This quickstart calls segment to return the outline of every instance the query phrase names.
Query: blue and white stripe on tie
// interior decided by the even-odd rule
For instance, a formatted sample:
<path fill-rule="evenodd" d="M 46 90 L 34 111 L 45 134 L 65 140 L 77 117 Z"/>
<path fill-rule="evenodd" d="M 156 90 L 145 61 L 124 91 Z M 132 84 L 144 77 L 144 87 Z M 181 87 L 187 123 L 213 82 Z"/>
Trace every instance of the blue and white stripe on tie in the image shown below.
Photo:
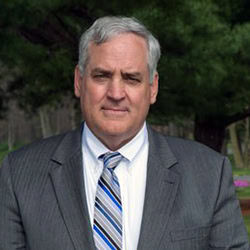
<path fill-rule="evenodd" d="M 93 228 L 95 244 L 97 249 L 122 249 L 122 205 L 120 191 L 120 187 L 118 179 L 114 172 L 115 167 L 117 166 L 122 159 L 122 155 L 118 152 L 109 152 L 105 154 L 98 157 L 103 159 L 104 166 L 102 174 L 99 179 L 96 193 L 94 213 L 94 224 Z"/>

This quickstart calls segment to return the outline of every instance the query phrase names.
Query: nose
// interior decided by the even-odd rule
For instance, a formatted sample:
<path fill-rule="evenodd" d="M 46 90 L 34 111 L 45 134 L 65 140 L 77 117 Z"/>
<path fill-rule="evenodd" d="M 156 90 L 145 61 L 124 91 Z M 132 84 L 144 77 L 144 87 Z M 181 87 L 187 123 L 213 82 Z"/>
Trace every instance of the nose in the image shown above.
<path fill-rule="evenodd" d="M 125 87 L 123 82 L 118 79 L 113 79 L 113 80 L 109 82 L 108 88 L 107 95 L 108 98 L 113 100 L 115 101 L 119 101 L 123 99 L 124 99 L 125 95 Z"/>

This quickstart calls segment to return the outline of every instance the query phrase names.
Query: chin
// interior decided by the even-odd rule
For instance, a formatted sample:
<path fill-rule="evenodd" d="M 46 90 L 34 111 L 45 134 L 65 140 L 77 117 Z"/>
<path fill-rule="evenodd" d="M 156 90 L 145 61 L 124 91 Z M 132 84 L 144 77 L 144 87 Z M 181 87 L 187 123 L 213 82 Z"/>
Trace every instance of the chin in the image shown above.
<path fill-rule="evenodd" d="M 105 129 L 104 128 L 104 132 L 106 135 L 113 136 L 120 136 L 118 135 L 126 134 L 128 131 L 129 130 L 124 128 L 118 127 L 109 127 Z"/>

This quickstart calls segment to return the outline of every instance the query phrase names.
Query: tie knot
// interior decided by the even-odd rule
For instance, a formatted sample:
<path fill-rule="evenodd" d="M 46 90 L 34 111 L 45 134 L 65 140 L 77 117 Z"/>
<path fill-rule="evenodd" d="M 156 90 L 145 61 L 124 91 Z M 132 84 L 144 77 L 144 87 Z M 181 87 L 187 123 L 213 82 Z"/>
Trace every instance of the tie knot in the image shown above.
<path fill-rule="evenodd" d="M 111 169 L 114 169 L 119 163 L 122 160 L 123 156 L 118 152 L 108 152 L 104 154 L 99 157 L 103 160 L 104 163 L 104 167 Z"/>

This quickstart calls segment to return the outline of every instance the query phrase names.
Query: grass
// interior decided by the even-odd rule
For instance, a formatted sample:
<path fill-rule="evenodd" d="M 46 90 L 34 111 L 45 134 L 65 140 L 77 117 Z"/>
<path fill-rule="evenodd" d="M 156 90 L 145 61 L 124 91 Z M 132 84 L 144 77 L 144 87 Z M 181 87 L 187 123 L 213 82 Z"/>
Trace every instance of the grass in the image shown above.
<path fill-rule="evenodd" d="M 246 215 L 248 216 L 243 216 L 245 224 L 247 228 L 249 240 L 250 238 L 250 215 Z"/>
<path fill-rule="evenodd" d="M 233 168 L 233 174 L 238 176 L 249 175 L 250 175 L 250 169 L 246 168 L 243 169 L 239 169 Z"/>
<path fill-rule="evenodd" d="M 6 143 L 1 143 L 0 146 L 0 166 L 1 164 L 1 163 L 4 158 L 10 151 L 8 149 L 8 144 Z M 19 148 L 25 144 L 19 143 L 18 144 L 14 146 L 13 150 L 15 150 Z"/>
<path fill-rule="evenodd" d="M 238 199 L 243 199 L 250 198 L 250 187 L 247 187 L 243 188 L 238 188 L 237 187 L 236 192 Z"/>
<path fill-rule="evenodd" d="M 237 187 L 236 192 L 238 199 L 244 199 L 249 198 L 250 200 L 250 187 L 245 187 L 243 188 L 238 188 Z M 249 175 L 250 177 L 250 169 L 239 169 L 233 168 L 233 175 L 236 176 L 242 176 Z M 244 220 L 248 233 L 249 240 L 250 238 L 250 215 L 245 215 L 247 216 L 243 216 Z"/>
<path fill-rule="evenodd" d="M 250 198 L 250 185 L 249 187 L 239 188 L 236 189 L 236 192 L 239 199 L 241 199 Z M 246 169 L 239 169 L 233 168 L 233 175 L 236 176 L 246 176 L 246 175 L 250 176 L 250 169 L 244 168 Z"/>
<path fill-rule="evenodd" d="M 0 144 L 0 163 L 1 163 L 3 159 L 7 154 L 9 151 L 8 152 L 8 147 L 7 143 L 4 143 Z"/>

